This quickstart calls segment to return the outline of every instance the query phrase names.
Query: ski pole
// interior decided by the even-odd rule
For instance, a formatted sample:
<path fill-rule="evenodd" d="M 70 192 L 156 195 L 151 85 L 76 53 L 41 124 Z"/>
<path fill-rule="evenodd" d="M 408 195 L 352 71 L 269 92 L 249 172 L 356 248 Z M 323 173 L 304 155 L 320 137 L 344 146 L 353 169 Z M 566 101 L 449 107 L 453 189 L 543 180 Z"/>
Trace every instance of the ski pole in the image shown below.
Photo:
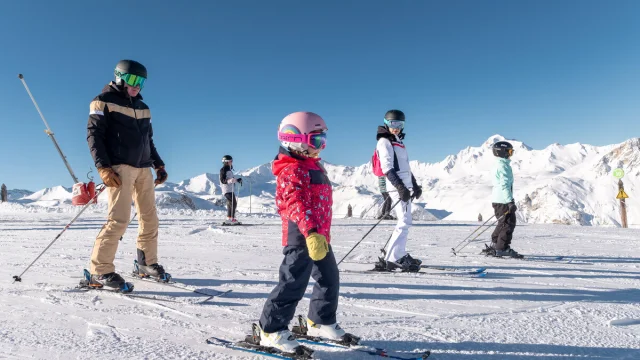
<path fill-rule="evenodd" d="M 56 140 L 53 132 L 50 128 L 47 122 L 36 101 L 26 83 L 22 74 L 18 74 L 18 78 L 20 79 L 29 95 L 38 112 L 46 127 L 45 133 L 50 137 L 53 143 L 62 159 L 70 174 L 75 184 L 75 183 L 79 183 L 78 179 L 73 172 L 66 158 L 58 144 Z"/>
<path fill-rule="evenodd" d="M 364 218 L 367 213 L 380 202 L 380 199 L 377 199 L 372 206 L 365 211 L 361 216 L 361 218 Z"/>
<path fill-rule="evenodd" d="M 476 232 L 481 228 L 484 226 L 491 220 L 496 216 L 494 215 L 493 214 L 490 218 L 481 225 L 478 227 L 470 234 L 463 240 L 455 246 L 452 249 L 455 255 L 455 249 L 457 248 L 461 245 L 468 239 Z"/>
<path fill-rule="evenodd" d="M 383 219 L 379 219 L 377 223 L 373 225 L 373 226 L 361 239 L 361 240 L 356 243 L 350 250 L 337 264 L 338 265 L 343 262 L 356 247 L 368 236 Z M 401 202 L 401 198 L 392 206 L 391 210 L 392 209 Z"/>
<path fill-rule="evenodd" d="M 457 256 L 457 253 L 464 249 L 466 246 L 473 242 L 483 233 L 487 230 L 492 227 L 502 219 L 509 213 L 507 212 L 495 221 L 489 226 L 487 227 L 481 232 L 472 239 L 469 241 L 462 247 L 456 251 L 455 249 L 452 249 L 454 256 Z"/>
<path fill-rule="evenodd" d="M 61 236 L 80 216 L 91 204 L 106 188 L 104 185 L 100 190 L 98 190 L 94 196 L 78 213 L 49 244 L 26 268 L 20 275 L 13 276 L 13 283 L 22 281 L 22 277 L 35 262 L 55 243 Z"/>
<path fill-rule="evenodd" d="M 386 247 L 393 235 L 393 231 L 392 231 L 387 241 L 381 249 L 380 249 L 384 256 L 386 256 Z"/>

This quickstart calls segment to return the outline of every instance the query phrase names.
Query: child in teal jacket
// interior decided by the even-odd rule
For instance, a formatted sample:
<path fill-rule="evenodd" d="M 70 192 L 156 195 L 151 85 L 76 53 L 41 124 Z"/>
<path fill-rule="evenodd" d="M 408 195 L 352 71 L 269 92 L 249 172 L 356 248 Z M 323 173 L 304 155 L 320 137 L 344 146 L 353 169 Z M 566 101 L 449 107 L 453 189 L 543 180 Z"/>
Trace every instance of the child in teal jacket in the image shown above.
<path fill-rule="evenodd" d="M 486 255 L 492 255 L 498 257 L 511 257 L 520 258 L 523 257 L 510 247 L 513 233 L 516 226 L 516 214 L 517 208 L 514 202 L 513 193 L 513 185 L 514 179 L 512 169 L 510 163 L 510 158 L 514 153 L 513 147 L 509 142 L 501 141 L 493 144 L 493 153 L 497 158 L 497 162 L 492 174 L 493 189 L 492 196 L 492 204 L 498 224 L 495 229 L 492 235 L 492 245 L 483 251 Z"/>

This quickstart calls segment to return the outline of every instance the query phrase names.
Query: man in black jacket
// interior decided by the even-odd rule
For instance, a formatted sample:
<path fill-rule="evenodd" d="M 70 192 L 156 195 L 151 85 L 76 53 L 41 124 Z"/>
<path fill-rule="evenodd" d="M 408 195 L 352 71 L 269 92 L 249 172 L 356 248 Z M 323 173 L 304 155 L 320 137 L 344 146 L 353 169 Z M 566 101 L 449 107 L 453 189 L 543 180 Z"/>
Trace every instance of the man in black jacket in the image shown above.
<path fill-rule="evenodd" d="M 141 63 L 131 60 L 122 60 L 116 66 L 115 77 L 91 103 L 87 138 L 89 147 L 97 169 L 104 183 L 108 188 L 108 219 L 96 239 L 91 258 L 91 286 L 98 287 L 107 286 L 125 292 L 131 291 L 134 287 L 115 272 L 114 260 L 120 238 L 125 232 L 131 217 L 131 201 L 134 200 L 139 220 L 139 228 L 137 242 L 137 270 L 139 275 L 143 277 L 151 276 L 161 281 L 170 281 L 170 276 L 157 261 L 158 218 L 155 203 L 154 179 L 150 168 L 155 168 L 156 173 L 155 186 L 164 183 L 168 176 L 154 143 L 150 111 L 139 93 L 143 87 L 147 77 L 147 70 Z"/>

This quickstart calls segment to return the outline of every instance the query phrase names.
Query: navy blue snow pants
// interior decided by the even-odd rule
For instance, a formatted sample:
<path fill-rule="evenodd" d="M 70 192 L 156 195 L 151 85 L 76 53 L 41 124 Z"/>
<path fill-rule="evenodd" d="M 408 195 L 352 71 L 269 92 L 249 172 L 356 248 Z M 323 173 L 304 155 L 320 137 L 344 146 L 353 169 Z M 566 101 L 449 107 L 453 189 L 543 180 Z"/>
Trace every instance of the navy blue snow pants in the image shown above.
<path fill-rule="evenodd" d="M 287 329 L 290 322 L 295 315 L 297 304 L 303 298 L 311 276 L 316 281 L 311 296 L 308 318 L 315 323 L 323 325 L 328 325 L 336 323 L 336 315 L 339 292 L 339 272 L 331 246 L 325 258 L 319 261 L 314 261 L 309 257 L 307 248 L 303 246 L 287 246 L 282 250 L 285 257 L 279 269 L 279 283 L 269 296 L 265 304 L 260 320 L 260 325 L 264 332 L 271 333 Z"/>

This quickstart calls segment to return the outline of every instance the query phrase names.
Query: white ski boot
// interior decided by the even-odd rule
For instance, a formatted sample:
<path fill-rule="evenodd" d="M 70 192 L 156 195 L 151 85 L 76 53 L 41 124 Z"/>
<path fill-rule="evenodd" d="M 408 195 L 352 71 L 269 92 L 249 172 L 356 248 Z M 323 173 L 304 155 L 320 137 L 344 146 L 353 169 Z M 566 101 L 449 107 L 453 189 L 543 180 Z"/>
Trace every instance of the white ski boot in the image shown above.
<path fill-rule="evenodd" d="M 324 325 L 316 324 L 312 321 L 310 319 L 306 319 L 307 323 L 307 335 L 320 338 L 337 341 L 343 340 L 343 338 L 347 333 L 336 323 L 329 325 Z"/>
<path fill-rule="evenodd" d="M 299 343 L 290 331 L 287 329 L 272 333 L 267 333 L 260 329 L 260 346 L 272 347 L 284 353 L 291 354 L 295 354 L 299 351 L 300 345 Z"/>

